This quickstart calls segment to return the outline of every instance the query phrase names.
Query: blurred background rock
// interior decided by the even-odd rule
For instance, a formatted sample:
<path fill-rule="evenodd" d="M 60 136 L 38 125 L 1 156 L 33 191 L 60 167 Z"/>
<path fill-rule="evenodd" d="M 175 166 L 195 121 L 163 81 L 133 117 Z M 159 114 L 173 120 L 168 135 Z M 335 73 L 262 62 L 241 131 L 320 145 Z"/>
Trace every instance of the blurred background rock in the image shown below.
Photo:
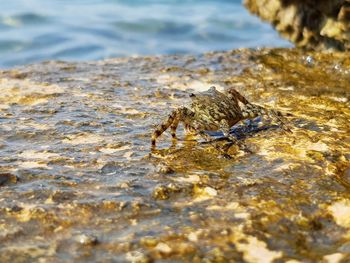
<path fill-rule="evenodd" d="M 350 49 L 350 2 L 345 0 L 308 0 L 304 1 L 298 0 L 245 0 L 244 4 L 252 13 L 258 15 L 264 20 L 270 22 L 281 35 L 292 42 L 298 47 L 317 50 L 330 49 L 338 50 L 342 51 Z"/>

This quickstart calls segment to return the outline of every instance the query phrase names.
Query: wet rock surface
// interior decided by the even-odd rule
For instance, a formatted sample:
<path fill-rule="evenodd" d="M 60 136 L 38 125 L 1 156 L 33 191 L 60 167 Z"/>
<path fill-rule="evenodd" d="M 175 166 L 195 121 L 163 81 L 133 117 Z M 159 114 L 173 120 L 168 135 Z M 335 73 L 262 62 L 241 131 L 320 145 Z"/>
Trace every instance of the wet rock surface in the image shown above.
<path fill-rule="evenodd" d="M 245 50 L 209 53 L 198 56 L 172 56 L 119 59 L 85 63 L 47 62 L 0 72 L 0 162 L 1 166 L 0 205 L 0 252 L 3 262 L 59 262 L 63 261 L 138 262 L 166 261 L 205 262 L 344 262 L 350 261 L 350 149 L 349 100 L 350 62 L 348 53 L 303 53 L 297 50 L 281 49 Z M 293 134 L 286 134 L 273 124 L 266 123 L 259 118 L 239 125 L 232 130 L 253 152 L 248 154 L 233 146 L 229 149 L 232 159 L 225 159 L 210 145 L 193 141 L 179 129 L 179 140 L 173 144 L 169 134 L 164 134 L 158 142 L 158 148 L 151 152 L 150 137 L 155 125 L 162 121 L 171 110 L 189 101 L 188 93 L 205 90 L 212 85 L 219 89 L 235 87 L 252 102 L 286 113 L 293 130 Z"/>
<path fill-rule="evenodd" d="M 277 31 L 285 38 L 294 43 L 297 47 L 301 47 L 318 50 L 330 49 L 341 50 L 350 50 L 350 2 L 345 0 L 339 0 L 335 1 L 329 0 L 308 0 L 304 1 L 296 0 L 245 0 L 244 3 L 248 10 L 262 18 L 264 20 L 270 22 Z"/>

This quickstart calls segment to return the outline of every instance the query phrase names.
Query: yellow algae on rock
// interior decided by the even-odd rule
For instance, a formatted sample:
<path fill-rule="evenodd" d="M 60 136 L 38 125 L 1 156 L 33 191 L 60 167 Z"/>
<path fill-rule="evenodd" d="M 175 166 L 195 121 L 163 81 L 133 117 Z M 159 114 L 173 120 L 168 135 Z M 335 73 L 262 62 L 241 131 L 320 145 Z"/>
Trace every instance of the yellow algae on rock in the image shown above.
<path fill-rule="evenodd" d="M 259 240 L 255 237 L 251 236 L 247 236 L 249 237 L 246 237 L 245 242 L 240 243 L 236 243 L 237 249 L 245 255 L 243 256 L 246 261 L 246 262 L 253 263 L 270 263 L 277 259 L 282 257 L 283 253 L 280 251 L 272 251 L 267 248 L 267 244 L 264 242 Z"/>
<path fill-rule="evenodd" d="M 22 152 L 17 156 L 27 159 L 45 159 L 43 160 L 49 159 L 51 158 L 60 156 L 59 154 L 55 153 L 53 153 L 45 151 L 39 152 L 41 151 L 30 150 L 26 150 Z"/>
<path fill-rule="evenodd" d="M 17 259 L 19 259 L 23 258 L 24 262 L 26 258 L 30 257 L 35 258 L 39 258 L 43 256 L 51 256 L 55 254 L 56 252 L 56 245 L 49 246 L 43 242 L 41 245 L 40 242 L 36 242 L 40 244 L 36 245 L 32 245 L 12 246 L 8 246 L 0 251 L 4 254 L 12 254 L 17 255 Z M 3 260 L 7 261 L 6 257 L 2 257 L 2 261 Z"/>
<path fill-rule="evenodd" d="M 123 157 L 127 159 L 133 159 L 131 158 L 134 154 L 134 152 L 130 151 L 129 151 L 125 153 L 124 153 Z"/>
<path fill-rule="evenodd" d="M 167 254 L 171 253 L 172 251 L 171 247 L 168 244 L 161 242 L 159 243 L 155 246 L 155 249 L 162 253 Z"/>
<path fill-rule="evenodd" d="M 348 262 L 350 217 L 349 191 L 350 129 L 350 107 L 348 95 L 350 64 L 349 54 L 308 52 L 292 49 L 241 49 L 227 52 L 214 52 L 196 56 L 136 57 L 93 62 L 72 63 L 52 61 L 0 72 L 0 142 L 0 164 L 3 176 L 0 194 L 0 228 L 8 227 L 0 236 L 0 256 L 7 262 L 20 261 L 14 247 L 36 246 L 36 242 L 45 244 L 41 254 L 25 254 L 25 261 L 57 262 L 63 258 L 70 262 L 82 261 L 159 262 L 163 261 L 208 262 L 298 262 L 338 261 Z M 231 135 L 247 147 L 243 149 L 236 145 L 229 145 L 221 132 L 209 133 L 215 140 L 209 143 L 195 136 L 185 136 L 183 125 L 179 125 L 178 140 L 161 140 L 157 148 L 152 150 L 150 139 L 154 126 L 178 106 L 188 104 L 189 94 L 208 89 L 212 85 L 225 89 L 234 87 L 251 102 L 283 113 L 293 133 L 284 133 L 278 124 L 261 117 L 239 123 L 231 128 Z M 230 159 L 219 151 L 220 147 L 229 147 Z M 54 254 L 50 254 L 50 247 L 58 247 Z M 84 243 L 77 240 L 82 234 Z"/>
<path fill-rule="evenodd" d="M 108 154 L 112 154 L 117 152 L 131 149 L 131 146 L 127 145 L 125 145 L 123 146 L 118 147 L 116 146 L 105 147 L 99 148 L 99 150 L 100 152 Z"/>
<path fill-rule="evenodd" d="M 29 80 L 24 80 L 0 78 L 0 104 L 5 105 L 16 103 L 24 104 L 29 105 L 34 105 L 47 102 L 49 98 L 56 95 L 61 94 L 66 90 L 62 87 L 55 84 L 46 84 L 33 82 Z"/>
<path fill-rule="evenodd" d="M 198 175 L 189 175 L 186 177 L 176 177 L 172 179 L 176 181 L 178 182 L 193 183 L 195 183 L 193 184 L 200 182 L 201 179 L 200 178 Z"/>
<path fill-rule="evenodd" d="M 86 133 L 82 133 L 80 134 L 70 135 L 65 139 L 61 142 L 74 145 L 85 144 L 92 144 L 101 143 L 104 139 L 104 138 L 97 134 Z"/>
<path fill-rule="evenodd" d="M 199 202 L 204 201 L 206 200 L 214 197 L 217 196 L 217 190 L 216 190 L 213 188 L 208 186 L 204 187 L 201 187 L 197 185 L 196 184 L 193 188 L 194 197 L 195 197 L 193 201 L 195 202 Z"/>
<path fill-rule="evenodd" d="M 20 161 L 16 163 L 20 168 L 27 169 L 37 168 L 52 169 L 47 165 L 48 164 L 41 161 Z"/>

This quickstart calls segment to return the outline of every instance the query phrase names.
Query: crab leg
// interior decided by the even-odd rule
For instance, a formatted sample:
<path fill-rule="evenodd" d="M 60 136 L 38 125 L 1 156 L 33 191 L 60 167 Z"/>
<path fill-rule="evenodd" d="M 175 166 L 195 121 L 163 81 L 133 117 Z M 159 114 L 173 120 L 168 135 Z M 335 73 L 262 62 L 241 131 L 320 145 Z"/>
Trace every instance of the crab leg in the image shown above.
<path fill-rule="evenodd" d="M 278 111 L 267 109 L 258 105 L 247 103 L 241 109 L 241 113 L 244 119 L 254 118 L 260 116 L 266 116 L 274 121 L 280 125 L 283 130 L 288 132 L 292 132 L 283 119 L 284 119 L 282 113 Z"/>
<path fill-rule="evenodd" d="M 238 140 L 234 135 L 230 134 L 230 127 L 227 121 L 228 120 L 221 120 L 220 123 L 220 129 L 223 133 L 226 138 L 232 143 L 231 145 L 235 144 L 240 148 L 245 151 L 251 153 L 251 151 L 243 142 Z M 228 147 L 226 151 L 230 148 Z M 243 95 L 242 97 L 244 98 Z"/>
<path fill-rule="evenodd" d="M 217 145 L 216 146 L 215 141 L 213 137 L 212 137 L 204 131 L 199 129 L 195 127 L 190 125 L 186 125 L 186 130 L 192 133 L 192 134 L 200 136 L 203 140 L 211 144 L 212 148 L 213 147 L 221 153 L 224 157 L 229 158 L 230 158 L 228 154 L 227 156 L 227 151 L 221 148 Z"/>
<path fill-rule="evenodd" d="M 228 96 L 232 97 L 238 104 L 238 101 L 242 102 L 244 105 L 241 109 L 242 115 L 244 119 L 253 118 L 260 116 L 266 116 L 275 121 L 279 124 L 284 131 L 292 132 L 291 131 L 290 129 L 283 120 L 284 119 L 282 113 L 281 113 L 277 111 L 265 109 L 265 108 L 258 105 L 252 104 L 242 95 L 237 91 L 233 88 L 232 88 L 227 91 L 228 95 Z"/>
<path fill-rule="evenodd" d="M 153 131 L 151 142 L 153 147 L 154 146 L 156 145 L 156 139 L 170 127 L 171 127 L 171 133 L 173 138 L 176 138 L 176 130 L 178 125 L 180 121 L 182 121 L 187 118 L 186 117 L 191 115 L 193 114 L 188 108 L 184 107 L 180 107 L 180 108 L 175 109 L 168 117 L 166 121 L 159 125 L 154 132 Z"/>
<path fill-rule="evenodd" d="M 181 118 L 175 118 L 173 121 L 173 122 L 170 127 L 171 129 L 171 134 L 173 139 L 176 139 L 176 130 L 178 126 L 180 119 Z"/>
<path fill-rule="evenodd" d="M 249 104 L 249 102 L 246 98 L 233 88 L 232 88 L 228 90 L 227 91 L 228 96 L 235 100 L 236 104 L 238 104 L 238 101 L 242 102 L 244 104 Z"/>

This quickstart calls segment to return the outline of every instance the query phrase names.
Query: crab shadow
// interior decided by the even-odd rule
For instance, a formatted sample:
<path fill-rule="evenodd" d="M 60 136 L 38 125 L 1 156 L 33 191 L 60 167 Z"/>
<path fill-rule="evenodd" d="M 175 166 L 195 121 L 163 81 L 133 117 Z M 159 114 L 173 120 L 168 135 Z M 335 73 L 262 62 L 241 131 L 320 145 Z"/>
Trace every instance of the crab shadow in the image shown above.
<path fill-rule="evenodd" d="M 278 125 L 269 123 L 265 124 L 262 124 L 262 121 L 260 117 L 252 120 L 247 120 L 242 124 L 237 125 L 233 126 L 230 130 L 230 134 L 235 136 L 239 141 L 243 141 L 248 138 L 253 137 L 254 135 L 263 131 L 279 129 L 282 128 Z M 228 140 L 226 139 L 228 138 L 224 137 L 223 133 L 219 131 L 214 131 L 216 132 L 207 132 L 210 136 L 214 137 L 214 141 L 221 141 Z M 209 142 L 202 142 L 202 144 L 211 143 Z"/>
<path fill-rule="evenodd" d="M 220 131 L 207 131 L 206 133 L 214 139 L 210 141 L 184 140 L 185 144 L 181 144 L 181 147 L 177 147 L 180 140 L 173 140 L 171 146 L 167 148 L 161 149 L 152 148 L 151 153 L 159 156 L 165 156 L 174 154 L 180 151 L 184 151 L 188 152 L 190 146 L 193 152 L 199 148 L 214 148 L 219 151 L 223 157 L 230 159 L 230 156 L 226 155 L 226 153 L 230 147 L 236 144 L 230 140 Z M 236 137 L 237 141 L 242 144 L 240 144 L 240 149 L 243 145 L 243 150 L 247 153 L 252 154 L 253 152 L 247 148 L 244 147 L 244 141 L 248 138 L 253 137 L 257 134 L 264 131 L 273 130 L 277 130 L 281 128 L 280 126 L 275 124 L 267 123 L 262 124 L 262 119 L 263 118 L 259 117 L 252 120 L 246 120 L 241 124 L 233 126 L 230 130 L 230 134 Z"/>

